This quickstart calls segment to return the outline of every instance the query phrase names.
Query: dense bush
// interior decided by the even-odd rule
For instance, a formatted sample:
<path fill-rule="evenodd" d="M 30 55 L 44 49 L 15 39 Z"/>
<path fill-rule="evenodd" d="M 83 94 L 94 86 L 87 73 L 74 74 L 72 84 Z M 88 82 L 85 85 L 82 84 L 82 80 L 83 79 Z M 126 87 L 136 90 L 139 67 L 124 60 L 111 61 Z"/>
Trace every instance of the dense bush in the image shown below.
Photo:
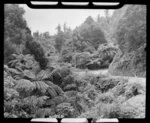
<path fill-rule="evenodd" d="M 108 78 L 100 78 L 99 80 L 95 85 L 97 90 L 100 90 L 103 94 L 103 92 L 107 92 L 110 88 L 111 89 L 116 86 L 119 82 L 119 80 L 107 77 Z"/>
<path fill-rule="evenodd" d="M 107 93 L 103 93 L 99 94 L 96 100 L 96 103 L 101 103 L 99 102 L 106 103 L 112 103 L 115 99 L 115 98 L 112 92 L 105 92 Z"/>
<path fill-rule="evenodd" d="M 96 69 L 108 68 L 114 57 L 117 51 L 117 47 L 106 44 L 101 44 L 98 49 L 92 56 L 90 59 L 90 61 L 87 65 L 88 70 L 89 69 L 93 69 L 91 70 Z"/>
<path fill-rule="evenodd" d="M 78 30 L 80 35 L 83 39 L 84 40 L 90 43 L 90 45 L 91 45 L 96 49 L 98 48 L 99 44 L 105 43 L 107 42 L 105 38 L 104 33 L 100 27 L 99 24 L 98 24 L 93 20 L 91 16 L 89 16 L 82 25 L 78 28 L 76 29 Z"/>
<path fill-rule="evenodd" d="M 4 70 L 4 117 L 7 118 L 45 118 L 49 117 L 56 118 L 74 118 L 78 117 L 99 118 L 143 118 L 145 115 L 145 87 L 144 78 L 126 77 L 122 77 L 125 75 L 144 76 L 146 73 L 146 54 L 144 49 L 146 46 L 145 19 L 146 21 L 145 14 L 146 14 L 145 7 L 139 6 L 127 6 L 123 7 L 123 10 L 115 10 L 120 14 L 116 15 L 117 19 L 114 19 L 114 16 L 110 17 L 107 10 L 105 10 L 106 17 L 99 17 L 98 15 L 97 21 L 93 20 L 91 16 L 87 18 L 84 23 L 72 30 L 64 24 L 63 30 L 59 24 L 55 35 L 51 35 L 47 32 L 41 33 L 37 32 L 33 32 L 33 36 L 31 36 L 31 32 L 23 18 L 24 10 L 17 5 L 8 5 L 5 6 L 4 43 L 4 63 L 5 61 Z M 112 68 L 109 74 L 106 69 L 104 70 L 95 70 L 98 69 L 108 68 Z M 122 76 L 111 76 L 112 71 L 114 75 L 124 75 Z"/>
<path fill-rule="evenodd" d="M 115 57 L 110 67 L 109 71 L 114 75 L 118 75 L 135 76 L 144 76 L 146 75 L 145 70 L 146 72 L 146 54 L 145 50 L 146 46 L 146 6 L 142 6 L 138 5 L 136 6 L 132 5 L 134 6 L 126 6 L 122 8 L 127 8 L 123 10 L 124 12 L 121 19 L 119 20 L 115 34 L 117 42 L 121 51 L 122 55 L 119 55 Z M 122 11 L 121 9 L 120 12 Z"/>
<path fill-rule="evenodd" d="M 44 50 L 42 48 L 40 44 L 36 42 L 31 39 L 26 42 L 26 47 L 30 52 L 33 56 L 34 55 L 36 61 L 40 63 L 39 64 L 41 68 L 42 69 L 46 69 L 48 61 L 46 57 L 45 56 Z"/>
<path fill-rule="evenodd" d="M 4 62 L 6 63 L 8 62 L 11 55 L 11 54 L 15 53 L 19 53 L 20 54 L 24 48 L 24 45 L 27 40 L 27 35 L 31 35 L 30 29 L 27 26 L 26 20 L 23 17 L 23 16 L 25 12 L 22 8 L 17 5 L 10 4 L 6 4 L 4 7 L 4 23 L 5 21 L 4 28 Z"/>
<path fill-rule="evenodd" d="M 77 68 L 85 69 L 88 62 L 89 62 L 91 54 L 88 52 L 84 52 L 80 53 L 76 53 L 73 58 L 73 62 L 72 60 L 74 66 Z"/>

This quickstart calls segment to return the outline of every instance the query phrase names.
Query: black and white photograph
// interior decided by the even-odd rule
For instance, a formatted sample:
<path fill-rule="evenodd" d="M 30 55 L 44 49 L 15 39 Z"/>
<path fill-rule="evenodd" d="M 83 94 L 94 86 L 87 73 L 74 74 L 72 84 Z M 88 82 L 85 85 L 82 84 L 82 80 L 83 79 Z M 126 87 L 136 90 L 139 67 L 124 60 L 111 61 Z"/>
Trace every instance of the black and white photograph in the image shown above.
<path fill-rule="evenodd" d="M 95 119 L 106 118 L 125 118 L 130 119 L 145 118 L 146 113 L 146 41 L 146 25 L 147 5 L 126 4 L 117 9 L 34 9 L 29 7 L 25 4 L 4 4 L 4 61 L 3 68 L 4 114 L 4 118 L 91 118 Z"/>

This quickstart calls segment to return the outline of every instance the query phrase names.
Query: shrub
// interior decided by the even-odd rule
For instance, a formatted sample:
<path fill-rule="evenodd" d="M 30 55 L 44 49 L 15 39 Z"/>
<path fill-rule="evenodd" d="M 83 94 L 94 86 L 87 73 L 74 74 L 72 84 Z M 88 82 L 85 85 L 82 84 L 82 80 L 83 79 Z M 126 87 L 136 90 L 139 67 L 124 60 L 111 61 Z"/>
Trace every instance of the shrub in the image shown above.
<path fill-rule="evenodd" d="M 110 63 L 111 63 L 117 51 L 117 47 L 112 46 L 107 44 L 101 44 L 98 49 L 91 57 L 90 61 L 87 65 L 88 70 L 89 69 L 93 69 L 91 70 L 97 69 L 108 68 Z"/>
<path fill-rule="evenodd" d="M 120 79 L 118 84 L 112 89 L 112 93 L 113 93 L 115 97 L 122 95 L 124 95 L 126 90 L 125 88 L 127 84 L 128 80 L 126 79 Z"/>
<path fill-rule="evenodd" d="M 48 108 L 39 108 L 35 113 L 35 117 L 38 118 L 44 118 L 54 115 L 55 113 L 52 109 Z"/>
<path fill-rule="evenodd" d="M 145 95 L 138 95 L 136 96 L 135 96 L 129 99 L 125 102 L 123 103 L 121 107 L 122 111 L 121 115 L 123 116 L 121 117 L 129 116 L 129 118 L 145 118 L 145 104 L 146 106 L 145 99 Z"/>
<path fill-rule="evenodd" d="M 77 96 L 78 92 L 79 91 L 75 91 L 71 90 L 72 91 L 67 91 L 63 94 L 68 98 L 69 98 Z"/>
<path fill-rule="evenodd" d="M 106 92 L 110 89 L 111 89 L 116 86 L 119 82 L 119 80 L 109 77 L 107 78 L 100 78 L 98 82 L 95 84 L 96 88 L 102 92 L 102 93 L 105 92 Z"/>
<path fill-rule="evenodd" d="M 115 98 L 112 92 L 110 91 L 108 92 L 99 94 L 96 100 L 96 103 L 102 102 L 103 103 L 112 103 L 113 102 Z"/>
<path fill-rule="evenodd" d="M 97 113 L 103 118 L 119 118 L 119 117 L 121 110 L 119 104 L 114 103 L 110 104 L 106 104 L 102 103 L 98 106 L 98 112 Z"/>
<path fill-rule="evenodd" d="M 74 79 L 75 79 L 73 75 L 69 75 L 65 77 L 61 85 L 63 88 L 69 84 L 73 84 L 74 83 Z"/>
<path fill-rule="evenodd" d="M 73 58 L 72 63 L 77 67 L 75 68 L 85 69 L 86 67 L 86 65 L 89 61 L 91 54 L 88 52 L 84 52 L 80 53 L 76 53 Z"/>
<path fill-rule="evenodd" d="M 126 90 L 125 95 L 127 99 L 128 99 L 134 96 L 138 95 L 142 93 L 144 93 L 144 89 L 141 84 L 134 82 L 136 83 L 131 83 L 126 86 Z"/>
<path fill-rule="evenodd" d="M 66 67 L 57 68 L 52 71 L 50 78 L 53 83 L 57 85 L 61 86 L 65 83 L 62 83 L 65 81 L 65 77 L 66 77 L 72 73 L 70 68 L 65 66 Z"/>
<path fill-rule="evenodd" d="M 145 52 L 146 44 L 146 11 L 146 6 L 142 5 L 139 5 L 135 6 L 126 6 L 119 10 L 117 14 L 122 16 L 120 20 L 118 22 L 115 34 L 116 36 L 116 40 L 120 49 L 122 53 L 123 54 L 119 56 L 119 58 L 115 57 L 113 61 L 109 68 L 110 73 L 113 75 L 117 75 L 132 76 L 137 75 L 135 76 L 145 77 L 146 73 L 146 50 Z M 118 13 L 121 12 L 122 12 L 123 10 L 123 14 Z"/>
<path fill-rule="evenodd" d="M 75 117 L 73 116 L 74 110 L 73 105 L 72 107 L 70 103 L 62 103 L 60 104 L 56 107 L 56 114 L 59 115 L 64 115 L 62 116 L 66 118 L 69 117 L 67 118 Z"/>

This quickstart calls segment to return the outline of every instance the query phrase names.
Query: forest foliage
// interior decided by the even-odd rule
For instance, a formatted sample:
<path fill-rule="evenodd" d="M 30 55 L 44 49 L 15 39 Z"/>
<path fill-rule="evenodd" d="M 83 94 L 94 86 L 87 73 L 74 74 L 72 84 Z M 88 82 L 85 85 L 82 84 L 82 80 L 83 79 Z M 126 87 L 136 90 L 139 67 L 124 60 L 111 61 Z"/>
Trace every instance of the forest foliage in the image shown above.
<path fill-rule="evenodd" d="M 141 118 L 145 117 L 145 89 L 140 83 L 131 83 L 126 79 L 119 79 L 106 75 L 92 75 L 87 73 L 83 77 L 78 75 L 75 71 L 82 70 L 86 71 L 90 70 L 109 69 L 111 75 L 136 76 L 145 77 L 146 73 L 146 53 L 145 49 L 146 45 L 146 6 L 142 5 L 127 5 L 118 10 L 115 10 L 113 16 L 108 16 L 106 10 L 106 18 L 98 15 L 96 21 L 90 16 L 86 18 L 84 22 L 73 30 L 65 24 L 61 27 L 58 23 L 57 30 L 57 34 L 51 36 L 48 31 L 43 33 L 37 32 L 31 32 L 24 17 L 25 10 L 17 5 L 6 4 L 4 12 L 5 15 L 4 20 L 4 76 L 4 117 L 9 118 L 21 118 L 44 117 L 76 117 L 109 118 Z M 136 105 L 132 104 L 137 101 Z"/>

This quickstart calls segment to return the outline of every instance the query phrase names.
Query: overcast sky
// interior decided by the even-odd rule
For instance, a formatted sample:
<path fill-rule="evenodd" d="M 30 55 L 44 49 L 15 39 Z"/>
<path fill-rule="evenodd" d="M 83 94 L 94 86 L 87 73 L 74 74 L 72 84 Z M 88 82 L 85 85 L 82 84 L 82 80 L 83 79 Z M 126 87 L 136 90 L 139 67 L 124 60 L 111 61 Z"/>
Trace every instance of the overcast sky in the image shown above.
<path fill-rule="evenodd" d="M 36 31 L 42 32 L 46 32 L 47 31 L 52 35 L 56 33 L 56 28 L 58 25 L 59 23 L 62 27 L 65 22 L 71 29 L 73 29 L 77 26 L 78 26 L 85 21 L 85 20 L 88 16 L 92 16 L 94 20 L 96 20 L 98 13 L 101 16 L 105 16 L 104 11 L 105 10 L 97 9 L 98 10 L 92 9 L 94 10 L 88 9 L 32 9 L 28 7 L 28 6 L 24 4 L 21 4 L 19 5 L 25 9 L 25 14 L 24 16 L 32 32 L 32 33 Z M 112 9 L 110 13 L 113 13 L 113 11 Z"/>

